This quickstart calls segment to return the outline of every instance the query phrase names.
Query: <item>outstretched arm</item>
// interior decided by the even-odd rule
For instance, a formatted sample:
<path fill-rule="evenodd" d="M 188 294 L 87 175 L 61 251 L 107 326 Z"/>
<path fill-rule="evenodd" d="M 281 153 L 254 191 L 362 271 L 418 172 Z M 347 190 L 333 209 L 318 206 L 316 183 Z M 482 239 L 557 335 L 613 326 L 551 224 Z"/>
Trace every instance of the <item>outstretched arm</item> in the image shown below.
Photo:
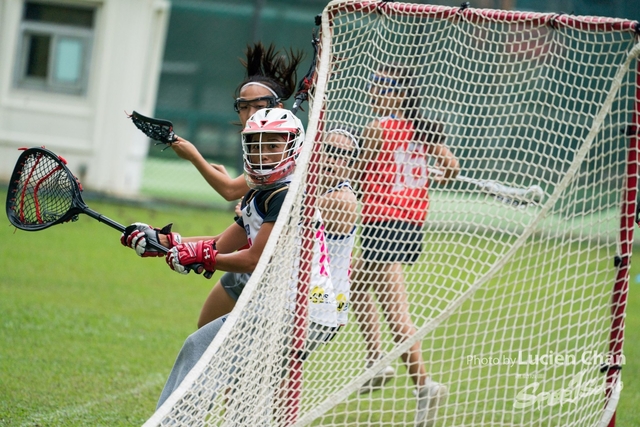
<path fill-rule="evenodd" d="M 350 233 L 354 226 L 357 218 L 357 200 L 355 195 L 350 188 L 339 189 L 325 194 L 318 198 L 318 207 L 321 212 L 327 232 L 331 234 L 346 235 Z"/>
<path fill-rule="evenodd" d="M 440 183 L 445 183 L 456 178 L 460 171 L 460 165 L 458 160 L 454 154 L 449 149 L 445 144 L 430 144 L 428 152 L 434 159 L 438 167 L 443 173 L 443 175 L 433 179 Z"/>
<path fill-rule="evenodd" d="M 209 164 L 206 160 L 192 143 L 178 136 L 177 139 L 171 146 L 175 153 L 181 158 L 191 162 L 205 179 L 210 186 L 226 200 L 229 201 L 240 199 L 248 190 L 245 180 L 243 176 L 232 178 L 227 172 L 223 165 Z"/>

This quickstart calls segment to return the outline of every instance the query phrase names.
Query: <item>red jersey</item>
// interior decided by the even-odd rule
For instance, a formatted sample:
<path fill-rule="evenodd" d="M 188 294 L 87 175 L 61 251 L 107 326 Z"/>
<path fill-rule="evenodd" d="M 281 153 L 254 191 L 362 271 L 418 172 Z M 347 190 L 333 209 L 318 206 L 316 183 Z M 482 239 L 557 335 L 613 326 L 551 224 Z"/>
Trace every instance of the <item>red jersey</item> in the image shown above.
<path fill-rule="evenodd" d="M 363 196 L 362 223 L 369 223 L 396 220 L 404 221 L 420 225 L 424 223 L 428 209 L 428 187 L 429 183 L 426 158 L 427 154 L 425 144 L 414 142 L 414 127 L 410 121 L 389 116 L 380 120 L 379 125 L 382 129 L 382 143 L 379 151 L 371 162 L 367 163 L 362 184 Z"/>

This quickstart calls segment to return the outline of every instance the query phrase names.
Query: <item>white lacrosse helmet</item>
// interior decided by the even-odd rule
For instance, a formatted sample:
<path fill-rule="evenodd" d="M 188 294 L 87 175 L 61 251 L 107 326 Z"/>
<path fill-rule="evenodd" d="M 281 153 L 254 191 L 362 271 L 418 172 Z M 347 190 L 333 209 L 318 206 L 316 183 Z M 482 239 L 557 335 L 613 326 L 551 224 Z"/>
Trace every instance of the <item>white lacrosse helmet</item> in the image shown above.
<path fill-rule="evenodd" d="M 245 177 L 249 188 L 268 188 L 283 182 L 294 172 L 297 158 L 302 146 L 305 136 L 304 128 L 301 121 L 289 110 L 278 108 L 266 108 L 258 111 L 249 118 L 242 133 L 242 141 Z M 283 142 L 274 141 L 270 134 L 282 134 Z M 274 147 L 281 144 L 280 149 Z"/>

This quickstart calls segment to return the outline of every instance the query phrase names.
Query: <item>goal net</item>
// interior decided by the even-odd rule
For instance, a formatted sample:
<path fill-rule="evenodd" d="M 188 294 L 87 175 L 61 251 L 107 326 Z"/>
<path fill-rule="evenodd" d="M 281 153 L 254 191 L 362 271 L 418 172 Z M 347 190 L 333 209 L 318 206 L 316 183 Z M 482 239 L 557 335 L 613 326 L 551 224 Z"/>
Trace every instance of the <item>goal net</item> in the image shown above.
<path fill-rule="evenodd" d="M 307 135 L 294 178 L 264 254 L 232 313 L 205 353 L 178 388 L 145 425 L 234 426 L 380 426 L 403 425 L 471 426 L 608 426 L 622 389 L 624 312 L 635 215 L 640 115 L 639 29 L 637 23 L 616 19 L 433 6 L 402 3 L 333 0 L 323 11 L 316 81 L 312 89 Z M 319 300 L 331 302 L 349 320 L 329 342 L 319 343 L 308 314 Z M 339 282 L 341 267 L 351 274 L 350 301 L 334 282 L 334 292 L 317 285 L 317 240 L 326 239 L 332 280 Z M 336 175 L 349 180 L 357 199 L 349 201 L 350 189 L 344 186 L 332 192 L 344 197 L 328 202 L 325 182 Z M 355 202 L 355 244 L 350 251 L 349 238 Z"/>

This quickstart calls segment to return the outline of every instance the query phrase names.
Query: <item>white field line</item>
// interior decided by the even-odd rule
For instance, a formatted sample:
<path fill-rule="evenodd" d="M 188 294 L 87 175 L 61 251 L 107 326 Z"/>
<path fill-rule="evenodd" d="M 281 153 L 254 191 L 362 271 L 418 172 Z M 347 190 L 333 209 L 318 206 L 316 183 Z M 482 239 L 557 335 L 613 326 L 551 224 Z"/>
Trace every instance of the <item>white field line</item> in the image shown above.
<path fill-rule="evenodd" d="M 155 374 L 143 383 L 134 388 L 122 391 L 122 392 L 109 395 L 97 400 L 87 402 L 83 404 L 62 408 L 52 412 L 35 414 L 21 424 L 21 427 L 27 427 L 37 425 L 45 424 L 52 421 L 64 419 L 71 419 L 79 415 L 88 413 L 91 408 L 101 404 L 117 400 L 125 396 L 137 394 L 163 383 L 167 379 L 159 374 Z"/>

